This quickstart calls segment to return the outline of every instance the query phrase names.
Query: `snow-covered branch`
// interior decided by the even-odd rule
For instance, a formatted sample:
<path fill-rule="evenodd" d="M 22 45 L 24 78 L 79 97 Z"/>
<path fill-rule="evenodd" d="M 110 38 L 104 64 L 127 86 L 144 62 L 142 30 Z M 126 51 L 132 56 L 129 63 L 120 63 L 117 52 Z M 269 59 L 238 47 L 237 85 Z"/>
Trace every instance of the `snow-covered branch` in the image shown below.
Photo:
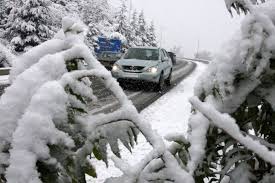
<path fill-rule="evenodd" d="M 244 136 L 239 127 L 234 119 L 227 114 L 222 114 L 216 110 L 213 106 L 210 105 L 205 102 L 201 102 L 198 98 L 195 97 L 190 99 L 190 101 L 194 108 L 201 112 L 209 121 L 219 128 L 222 129 L 232 137 L 249 149 L 256 153 L 263 159 L 268 162 L 269 162 L 273 165 L 275 165 L 275 151 L 270 151 L 266 146 L 262 145 L 259 141 L 255 140 L 249 136 Z"/>

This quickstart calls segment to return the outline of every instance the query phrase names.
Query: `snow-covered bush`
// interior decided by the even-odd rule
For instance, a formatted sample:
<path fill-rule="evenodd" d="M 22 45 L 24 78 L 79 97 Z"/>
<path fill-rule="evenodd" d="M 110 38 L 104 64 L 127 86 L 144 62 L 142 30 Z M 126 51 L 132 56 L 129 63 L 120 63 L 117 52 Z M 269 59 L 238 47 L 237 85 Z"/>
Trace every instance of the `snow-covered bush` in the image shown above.
<path fill-rule="evenodd" d="M 22 54 L 30 48 L 42 43 L 52 38 L 54 32 L 58 31 L 61 27 L 61 18 L 67 16 L 78 18 L 82 20 L 88 26 L 89 30 L 86 37 L 86 42 L 89 47 L 92 48 L 96 45 L 96 41 L 99 36 L 104 37 L 110 37 L 111 34 L 118 33 L 122 34 L 126 39 L 126 47 L 142 45 L 152 46 L 156 45 L 156 37 L 154 27 L 154 25 L 146 26 L 146 22 L 143 12 L 141 18 L 143 18 L 140 22 L 134 14 L 135 18 L 130 22 L 135 22 L 134 25 L 129 23 L 129 15 L 128 8 L 123 0 L 118 12 L 115 7 L 110 4 L 110 0 L 32 0 L 22 1 L 0 0 L 0 38 L 10 43 L 7 47 L 11 48 L 19 54 Z M 139 22 L 144 25 L 139 26 Z"/>
<path fill-rule="evenodd" d="M 53 34 L 52 29 L 53 31 L 52 22 L 52 17 L 49 6 L 50 6 L 50 0 L 28 0 L 26 1 L 22 1 L 15 4 L 9 15 L 7 23 L 5 26 L 6 30 L 6 36 L 11 43 L 12 46 L 15 52 L 22 52 L 27 50 L 32 47 L 36 46 L 41 43 L 51 38 Z"/>
<path fill-rule="evenodd" d="M 194 109 L 190 118 L 189 123 L 190 129 L 187 141 L 178 141 L 180 146 L 178 151 L 175 156 L 179 158 L 181 163 L 185 165 L 189 174 L 194 176 L 196 182 L 220 182 L 241 183 L 258 182 L 271 183 L 275 182 L 274 174 L 275 170 L 275 80 L 275 1 L 267 1 L 259 5 L 257 1 L 241 0 L 226 0 L 227 7 L 231 12 L 231 7 L 237 10 L 238 14 L 242 11 L 247 14 L 242 24 L 241 30 L 234 38 L 213 61 L 199 79 L 195 91 L 195 97 L 191 98 L 190 101 Z"/>
<path fill-rule="evenodd" d="M 11 53 L 9 49 L 5 48 L 7 47 L 5 46 L 4 45 L 0 43 L 0 67 L 11 67 L 13 64 L 12 63 L 15 58 L 15 56 Z"/>
<path fill-rule="evenodd" d="M 122 177 L 109 179 L 108 182 L 146 182 L 145 180 L 163 179 L 153 176 L 149 177 L 142 172 L 151 170 L 148 162 L 153 159 L 161 158 L 165 162 L 167 171 L 172 178 L 174 168 L 179 169 L 174 158 L 165 147 L 161 138 L 151 129 L 150 125 L 142 122 L 135 107 L 128 99 L 119 85 L 111 75 L 93 56 L 90 50 L 83 42 L 87 29 L 84 24 L 69 18 L 64 18 L 61 31 L 53 39 L 33 48 L 24 54 L 16 58 L 10 75 L 11 85 L 0 98 L 0 172 L 1 176 L 0 182 L 21 183 L 57 182 L 62 183 L 85 183 L 85 173 L 96 178 L 96 169 L 89 160 L 91 154 L 99 160 L 104 160 L 108 165 L 107 152 L 107 145 L 111 146 L 111 151 L 117 156 L 113 158 L 118 167 L 125 173 Z M 91 77 L 96 77 L 101 80 L 117 99 L 121 105 L 119 109 L 111 113 L 89 114 L 88 105 L 97 103 L 97 98 L 93 93 Z M 120 159 L 119 141 L 130 150 L 133 146 L 140 131 L 153 147 L 152 152 L 136 167 L 131 167 Z M 180 171 L 182 176 L 185 171 Z M 84 67 L 83 62 L 88 65 Z"/>
<path fill-rule="evenodd" d="M 4 0 L 0 0 L 0 31 L 2 28 L 3 24 L 5 24 L 6 18 L 6 8 Z"/>

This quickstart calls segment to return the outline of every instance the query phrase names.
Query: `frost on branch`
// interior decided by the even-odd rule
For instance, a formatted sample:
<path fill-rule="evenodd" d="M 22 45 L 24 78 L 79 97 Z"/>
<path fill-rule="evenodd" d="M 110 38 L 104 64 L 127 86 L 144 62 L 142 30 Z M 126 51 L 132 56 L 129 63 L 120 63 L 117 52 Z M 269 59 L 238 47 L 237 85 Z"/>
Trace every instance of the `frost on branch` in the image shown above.
<path fill-rule="evenodd" d="M 188 173 L 194 175 L 195 182 L 227 182 L 241 183 L 246 182 L 259 182 L 274 183 L 275 151 L 275 99 L 274 95 L 275 89 L 275 1 L 270 1 L 254 6 L 256 2 L 242 1 L 228 1 L 229 5 L 234 2 L 245 2 L 250 12 L 245 18 L 242 24 L 241 29 L 209 66 L 197 82 L 195 89 L 195 98 L 190 99 L 193 106 L 193 110 L 189 122 L 190 128 L 187 141 L 174 138 L 175 145 L 173 145 L 175 156 L 186 169 Z"/>

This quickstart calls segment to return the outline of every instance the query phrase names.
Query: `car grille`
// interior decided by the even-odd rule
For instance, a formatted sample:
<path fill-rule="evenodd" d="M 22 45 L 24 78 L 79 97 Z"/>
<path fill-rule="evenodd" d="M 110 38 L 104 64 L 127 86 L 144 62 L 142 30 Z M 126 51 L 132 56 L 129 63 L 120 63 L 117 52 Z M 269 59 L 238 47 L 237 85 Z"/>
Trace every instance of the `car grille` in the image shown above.
<path fill-rule="evenodd" d="M 146 67 L 140 66 L 123 66 L 123 70 L 126 72 L 141 72 L 141 70 L 142 70 Z"/>

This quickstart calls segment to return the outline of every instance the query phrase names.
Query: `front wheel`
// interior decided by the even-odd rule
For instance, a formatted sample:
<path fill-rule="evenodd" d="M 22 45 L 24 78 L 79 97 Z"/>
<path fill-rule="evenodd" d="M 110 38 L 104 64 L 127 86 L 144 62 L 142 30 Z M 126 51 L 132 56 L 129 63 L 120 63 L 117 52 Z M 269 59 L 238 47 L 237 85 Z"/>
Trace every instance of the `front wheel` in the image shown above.
<path fill-rule="evenodd" d="M 157 83 L 156 91 L 160 92 L 163 91 L 165 83 L 165 82 L 164 78 L 163 73 L 161 73 L 158 84 Z"/>
<path fill-rule="evenodd" d="M 169 74 L 169 76 L 165 81 L 165 82 L 167 86 L 171 86 L 172 73 L 172 69 Z"/>

